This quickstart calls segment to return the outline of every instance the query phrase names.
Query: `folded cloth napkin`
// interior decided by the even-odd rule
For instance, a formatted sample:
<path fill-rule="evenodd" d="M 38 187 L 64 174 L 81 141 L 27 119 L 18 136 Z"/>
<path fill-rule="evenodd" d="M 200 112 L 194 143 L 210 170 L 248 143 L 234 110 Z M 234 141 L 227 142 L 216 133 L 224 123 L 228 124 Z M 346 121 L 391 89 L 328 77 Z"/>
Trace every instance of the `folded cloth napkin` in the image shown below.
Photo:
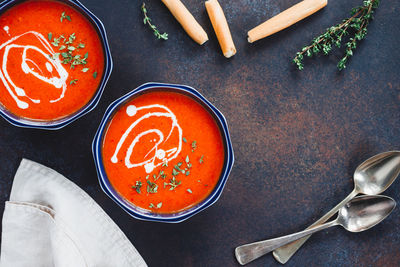
<path fill-rule="evenodd" d="M 3 216 L 0 264 L 1 267 L 118 267 L 147 266 L 138 252 L 119 228 L 94 200 L 76 185 L 55 171 L 32 161 L 23 159 L 15 176 L 10 197 L 10 201 L 6 202 Z"/>

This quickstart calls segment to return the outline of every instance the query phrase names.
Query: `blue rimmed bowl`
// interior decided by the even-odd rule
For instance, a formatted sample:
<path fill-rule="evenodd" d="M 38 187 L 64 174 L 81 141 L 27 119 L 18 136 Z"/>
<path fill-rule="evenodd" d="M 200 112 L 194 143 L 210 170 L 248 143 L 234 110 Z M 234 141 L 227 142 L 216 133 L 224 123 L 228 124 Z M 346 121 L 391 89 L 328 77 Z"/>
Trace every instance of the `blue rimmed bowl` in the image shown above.
<path fill-rule="evenodd" d="M 187 219 L 212 205 L 218 200 L 221 195 L 234 162 L 234 155 L 227 123 L 222 113 L 216 108 L 196 90 L 191 87 L 183 85 L 166 84 L 160 83 L 146 83 L 113 102 L 107 109 L 95 136 L 92 145 L 92 150 L 100 185 L 103 191 L 123 209 L 129 214 L 135 218 L 142 220 L 161 222 L 174 223 L 182 222 Z M 219 180 L 214 189 L 203 201 L 188 209 L 180 212 L 169 214 L 160 214 L 138 208 L 123 197 L 114 189 L 109 180 L 103 164 L 102 151 L 103 142 L 109 122 L 111 121 L 114 115 L 119 109 L 136 96 L 152 91 L 171 91 L 181 93 L 190 97 L 203 106 L 214 118 L 220 130 L 224 145 L 225 156 L 224 165 Z"/>
<path fill-rule="evenodd" d="M 10 123 L 16 126 L 26 128 L 32 128 L 54 130 L 60 129 L 93 110 L 98 103 L 113 69 L 113 65 L 110 48 L 109 46 L 105 28 L 103 24 L 96 16 L 77 0 L 53 0 L 67 4 L 75 9 L 87 18 L 89 22 L 91 22 L 97 32 L 102 44 L 104 56 L 104 73 L 99 86 L 96 92 L 90 101 L 79 110 L 67 116 L 60 119 L 43 121 L 41 120 L 32 120 L 18 116 L 14 114 L 1 105 L 0 106 L 0 116 L 1 116 Z M 0 5 L 0 14 L 15 5 L 27 1 L 25 0 L 4 0 Z"/>

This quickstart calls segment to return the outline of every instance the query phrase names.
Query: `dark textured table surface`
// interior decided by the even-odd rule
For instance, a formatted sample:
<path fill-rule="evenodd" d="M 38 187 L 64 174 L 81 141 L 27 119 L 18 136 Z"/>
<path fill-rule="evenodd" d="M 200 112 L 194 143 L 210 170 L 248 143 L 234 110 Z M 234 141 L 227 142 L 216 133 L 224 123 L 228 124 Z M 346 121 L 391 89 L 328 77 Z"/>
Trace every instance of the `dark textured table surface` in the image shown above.
<path fill-rule="evenodd" d="M 62 130 L 52 132 L 17 128 L 0 119 L 0 199 L 2 204 L 8 199 L 14 174 L 21 159 L 25 157 L 53 168 L 73 181 L 97 201 L 126 234 L 150 266 L 237 266 L 233 248 L 244 243 L 291 233 L 302 229 L 321 216 L 348 194 L 353 188 L 352 176 L 357 165 L 370 156 L 384 151 L 400 149 L 400 52 L 399 48 L 400 6 L 398 0 L 387 0 L 382 2 L 370 27 L 368 36 L 360 45 L 345 71 L 338 73 L 335 67 L 339 54 L 317 59 L 307 60 L 305 70 L 299 73 L 290 63 L 295 52 L 326 28 L 347 16 L 352 7 L 361 4 L 361 0 L 331 0 L 325 9 L 290 28 L 254 44 L 247 44 L 246 34 L 249 29 L 294 4 L 296 0 L 273 1 L 267 0 L 220 1 L 229 22 L 238 53 L 232 59 L 225 59 L 222 55 L 202 1 L 188 0 L 184 1 L 208 33 L 210 40 L 201 47 L 190 39 L 160 1 L 146 0 L 153 23 L 169 33 L 169 41 L 157 40 L 143 24 L 139 0 L 81 0 L 105 23 L 114 61 L 114 70 L 100 102 L 95 110 Z M 182 223 L 174 225 L 139 221 L 130 217 L 102 192 L 98 183 L 91 152 L 91 142 L 105 109 L 112 101 L 143 83 L 153 81 L 187 84 L 196 88 L 225 114 L 229 125 L 235 153 L 236 162 L 220 200 L 207 210 Z M 287 265 L 292 266 L 400 266 L 400 209 L 398 208 L 389 218 L 369 231 L 355 234 L 346 232 L 339 228 L 326 230 L 312 237 Z M 279 266 L 270 254 L 248 266 Z M 400 180 L 384 193 L 400 201 Z"/>

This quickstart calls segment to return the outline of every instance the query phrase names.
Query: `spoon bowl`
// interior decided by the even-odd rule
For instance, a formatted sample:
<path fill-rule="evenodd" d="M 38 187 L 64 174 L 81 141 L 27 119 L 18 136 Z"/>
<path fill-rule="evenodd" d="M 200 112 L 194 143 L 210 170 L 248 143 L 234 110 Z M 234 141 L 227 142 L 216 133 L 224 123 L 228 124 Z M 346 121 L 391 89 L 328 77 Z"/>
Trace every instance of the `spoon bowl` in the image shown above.
<path fill-rule="evenodd" d="M 359 232 L 364 231 L 374 226 L 379 223 L 383 220 L 395 209 L 396 203 L 392 198 L 384 196 L 364 196 L 360 197 L 357 197 L 347 203 L 344 207 L 340 209 L 338 215 L 337 222 L 347 230 L 351 232 Z"/>
<path fill-rule="evenodd" d="M 387 189 L 394 181 L 400 173 L 400 151 L 389 151 L 374 156 L 368 159 L 358 166 L 354 174 L 354 180 L 356 189 L 358 193 L 369 195 L 377 195 L 381 193 Z"/>

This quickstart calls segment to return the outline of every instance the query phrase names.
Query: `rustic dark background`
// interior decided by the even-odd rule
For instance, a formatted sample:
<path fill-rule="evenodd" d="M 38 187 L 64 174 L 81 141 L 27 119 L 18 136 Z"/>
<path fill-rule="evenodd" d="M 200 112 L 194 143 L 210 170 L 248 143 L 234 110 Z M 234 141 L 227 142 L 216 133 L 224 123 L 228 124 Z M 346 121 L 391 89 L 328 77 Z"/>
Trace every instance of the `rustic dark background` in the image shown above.
<path fill-rule="evenodd" d="M 157 40 L 142 23 L 141 2 L 133 0 L 81 0 L 84 4 L 102 20 L 106 27 L 114 61 L 114 70 L 100 103 L 94 111 L 65 128 L 55 132 L 17 128 L 0 119 L 0 199 L 2 203 L 8 199 L 14 174 L 20 161 L 24 157 L 51 167 L 63 174 L 89 193 L 122 229 L 150 266 L 237 266 L 233 248 L 244 243 L 291 233 L 302 229 L 318 218 L 346 196 L 353 188 L 352 175 L 358 164 L 369 157 L 383 151 L 400 149 L 400 87 L 399 52 L 400 6 L 397 0 L 382 1 L 366 39 L 360 45 L 345 71 L 339 73 L 335 68 L 340 52 L 326 57 L 306 61 L 305 71 L 299 72 L 292 66 L 291 60 L 296 51 L 325 29 L 348 15 L 351 8 L 361 4 L 361 0 L 331 0 L 326 8 L 292 27 L 254 44 L 247 44 L 246 34 L 249 29 L 294 4 L 297 0 L 262 0 L 220 1 L 229 22 L 238 53 L 231 60 L 223 57 L 205 10 L 203 1 L 185 0 L 187 6 L 209 34 L 210 40 L 201 47 L 190 39 L 160 1 L 146 0 L 151 18 L 160 29 L 169 33 L 169 41 Z M 98 183 L 91 152 L 91 142 L 105 109 L 112 101 L 143 83 L 150 81 L 187 84 L 196 88 L 225 114 L 229 125 L 235 153 L 236 162 L 221 198 L 215 205 L 185 222 L 175 225 L 139 221 L 130 217 L 102 192 Z M 398 208 L 387 220 L 367 232 L 355 234 L 346 232 L 339 228 L 326 230 L 312 237 L 287 265 L 292 266 L 400 266 L 400 209 Z M 248 266 L 280 266 L 270 254 Z M 400 180 L 384 193 L 399 201 Z"/>

